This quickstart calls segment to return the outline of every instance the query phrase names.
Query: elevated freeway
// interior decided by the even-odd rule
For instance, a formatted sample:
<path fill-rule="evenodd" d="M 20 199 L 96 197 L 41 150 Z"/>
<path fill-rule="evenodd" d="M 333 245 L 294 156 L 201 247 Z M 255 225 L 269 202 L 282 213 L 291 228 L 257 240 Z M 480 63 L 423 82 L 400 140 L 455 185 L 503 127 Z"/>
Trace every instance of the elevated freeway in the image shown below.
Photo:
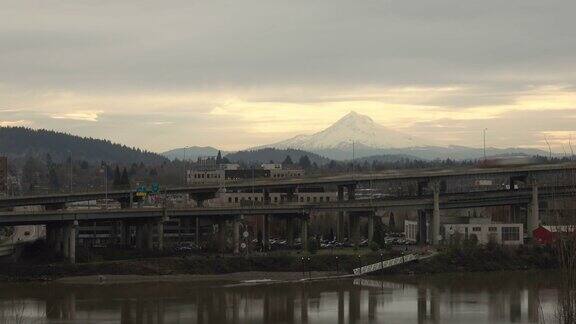
<path fill-rule="evenodd" d="M 183 193 L 191 195 L 195 200 L 201 201 L 212 198 L 219 190 L 249 190 L 253 189 L 264 190 L 286 189 L 291 190 L 316 186 L 348 187 L 368 183 L 409 180 L 425 182 L 465 177 L 483 177 L 507 175 L 511 178 L 524 178 L 539 175 L 565 173 L 576 174 L 576 163 L 566 163 L 562 164 L 531 165 L 494 168 L 465 168 L 432 170 L 428 169 L 420 170 L 391 170 L 382 172 L 345 174 L 333 176 L 304 178 L 282 180 L 260 179 L 253 181 L 226 181 L 221 183 L 171 188 L 167 188 L 161 192 L 169 195 Z M 88 192 L 0 198 L 0 208 L 8 208 L 22 206 L 42 205 L 46 206 L 59 205 L 75 202 L 105 199 L 113 199 L 123 202 L 127 202 L 135 198 L 136 190 L 115 190 L 106 192 Z"/>
<path fill-rule="evenodd" d="M 168 209 L 156 208 L 145 208 L 70 210 L 10 212 L 0 212 L 0 225 L 19 225 L 46 224 L 52 222 L 75 221 L 94 221 L 115 220 L 172 218 L 193 217 L 227 217 L 239 215 L 301 215 L 319 211 L 331 211 L 364 212 L 380 209 L 392 210 L 397 209 L 415 209 L 432 210 L 434 206 L 434 195 L 379 199 L 364 199 L 325 203 L 291 203 L 245 206 L 217 207 L 185 208 L 172 208 Z M 439 196 L 439 209 L 458 209 L 510 205 L 530 204 L 533 198 L 533 192 L 531 188 L 516 190 L 503 190 L 468 193 L 452 193 Z M 561 187 L 544 187 L 539 189 L 538 198 L 552 198 L 571 197 L 576 196 L 576 187 L 567 186 Z"/>

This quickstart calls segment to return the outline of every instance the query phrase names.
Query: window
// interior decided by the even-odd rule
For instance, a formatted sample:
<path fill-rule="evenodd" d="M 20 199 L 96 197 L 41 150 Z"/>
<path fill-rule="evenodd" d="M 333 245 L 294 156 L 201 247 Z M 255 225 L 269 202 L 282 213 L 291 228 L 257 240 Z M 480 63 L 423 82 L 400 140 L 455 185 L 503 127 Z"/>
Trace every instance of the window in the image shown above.
<path fill-rule="evenodd" d="M 497 232 L 497 227 L 489 227 L 489 232 Z"/>
<path fill-rule="evenodd" d="M 317 202 L 317 197 L 313 197 L 313 202 Z"/>
<path fill-rule="evenodd" d="M 307 197 L 307 202 L 310 202 L 310 197 Z"/>
<path fill-rule="evenodd" d="M 234 199 L 236 204 L 237 202 L 238 204 L 238 197 L 236 197 Z"/>
<path fill-rule="evenodd" d="M 325 201 L 324 200 L 324 197 L 320 197 L 319 200 L 321 202 Z"/>
<path fill-rule="evenodd" d="M 517 227 L 502 227 L 502 241 L 518 241 L 520 237 L 519 236 L 519 228 Z"/>
<path fill-rule="evenodd" d="M 300 197 L 300 202 L 303 202 L 304 201 L 304 197 Z"/>
<path fill-rule="evenodd" d="M 330 202 L 330 197 L 326 197 L 326 202 Z"/>
<path fill-rule="evenodd" d="M 232 197 L 228 197 L 228 202 L 231 203 L 232 203 Z"/>
<path fill-rule="evenodd" d="M 278 197 L 274 197 L 274 202 L 278 202 Z"/>
<path fill-rule="evenodd" d="M 471 229 L 475 232 L 477 232 L 481 231 L 481 227 L 474 227 Z"/>

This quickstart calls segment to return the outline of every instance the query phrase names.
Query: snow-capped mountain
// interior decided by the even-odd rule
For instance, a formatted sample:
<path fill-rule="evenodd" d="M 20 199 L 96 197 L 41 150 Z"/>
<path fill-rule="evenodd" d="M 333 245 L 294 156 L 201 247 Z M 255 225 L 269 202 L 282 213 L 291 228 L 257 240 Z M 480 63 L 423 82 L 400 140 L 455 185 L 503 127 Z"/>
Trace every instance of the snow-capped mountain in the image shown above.
<path fill-rule="evenodd" d="M 354 158 L 360 158 L 374 156 L 393 156 L 414 159 L 452 159 L 461 160 L 482 158 L 484 149 L 452 145 L 443 146 L 408 135 L 385 127 L 374 122 L 370 117 L 354 112 L 350 112 L 328 128 L 311 135 L 301 135 L 276 143 L 258 147 L 253 149 L 269 148 L 286 149 L 297 149 L 311 152 L 334 160 L 350 160 Z M 490 156 L 515 155 L 521 154 L 528 155 L 546 155 L 546 152 L 536 149 L 512 148 L 494 148 L 488 147 L 485 152 Z"/>
<path fill-rule="evenodd" d="M 421 141 L 411 136 L 400 132 L 389 129 L 376 123 L 369 117 L 352 111 L 348 114 L 329 127 L 317 133 L 310 135 L 299 135 L 287 140 L 265 146 L 265 147 L 284 148 L 292 148 L 311 151 L 316 151 L 330 149 L 343 149 L 347 150 L 353 143 L 359 147 L 365 147 L 381 149 L 402 148 L 422 146 L 427 145 Z"/>

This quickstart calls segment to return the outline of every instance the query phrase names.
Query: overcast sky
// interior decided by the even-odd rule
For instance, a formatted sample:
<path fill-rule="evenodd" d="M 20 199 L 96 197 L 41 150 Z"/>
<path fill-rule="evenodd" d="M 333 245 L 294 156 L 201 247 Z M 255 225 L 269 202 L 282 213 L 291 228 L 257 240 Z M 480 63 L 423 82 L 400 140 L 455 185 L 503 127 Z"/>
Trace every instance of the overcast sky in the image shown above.
<path fill-rule="evenodd" d="M 352 110 L 368 115 L 382 125 L 439 143 L 482 146 L 482 129 L 487 128 L 488 145 L 498 147 L 518 146 L 545 147 L 547 139 L 558 153 L 569 149 L 568 142 L 576 131 L 576 0 L 557 0 L 402 0 L 370 1 L 310 0 L 148 1 L 94 0 L 54 1 L 0 0 L 0 126 L 21 125 L 59 130 L 79 135 L 103 138 L 156 151 L 189 145 L 212 145 L 229 151 L 269 143 L 299 134 L 317 132 Z"/>

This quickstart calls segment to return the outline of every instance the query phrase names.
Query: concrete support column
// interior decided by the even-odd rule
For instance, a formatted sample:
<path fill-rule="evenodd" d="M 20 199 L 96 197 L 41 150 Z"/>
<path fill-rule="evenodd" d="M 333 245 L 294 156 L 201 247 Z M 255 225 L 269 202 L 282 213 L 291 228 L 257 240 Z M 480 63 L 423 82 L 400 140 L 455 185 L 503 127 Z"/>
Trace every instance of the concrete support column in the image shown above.
<path fill-rule="evenodd" d="M 294 223 L 293 225 L 294 220 L 292 216 L 288 216 L 286 219 L 286 229 L 287 243 L 289 247 L 293 247 L 294 245 Z"/>
<path fill-rule="evenodd" d="M 440 187 L 438 183 L 433 184 L 433 195 L 434 199 L 433 208 L 433 212 L 431 222 L 431 242 L 434 246 L 440 243 L 440 208 L 439 201 Z"/>
<path fill-rule="evenodd" d="M 368 235 L 367 233 L 368 241 L 369 243 L 373 242 L 374 234 L 374 217 L 375 217 L 373 212 L 369 212 L 371 213 L 368 216 Z"/>
<path fill-rule="evenodd" d="M 196 217 L 195 220 L 195 242 L 197 246 L 200 246 L 200 217 Z"/>
<path fill-rule="evenodd" d="M 147 250 L 153 250 L 153 225 L 151 222 L 147 222 L 144 226 L 145 226 L 145 246 Z"/>
<path fill-rule="evenodd" d="M 539 225 L 539 206 L 538 187 L 536 183 L 532 183 L 532 195 L 530 213 L 528 214 L 527 225 L 527 234 L 529 238 L 533 238 L 533 232 Z"/>
<path fill-rule="evenodd" d="M 226 221 L 222 219 L 218 219 L 217 222 L 218 227 L 217 238 L 218 248 L 220 253 L 224 253 L 226 249 L 226 240 L 225 229 Z"/>
<path fill-rule="evenodd" d="M 339 211 L 337 215 L 336 237 L 337 242 L 343 242 L 344 240 L 344 211 Z M 342 186 L 338 186 L 338 196 L 337 198 L 339 203 L 342 203 L 344 200 L 344 187 Z"/>
<path fill-rule="evenodd" d="M 130 226 L 129 222 L 125 221 L 122 221 L 122 225 L 120 238 L 120 242 L 121 246 L 126 248 L 127 247 L 130 245 Z"/>
<path fill-rule="evenodd" d="M 236 255 L 240 253 L 240 217 L 236 216 L 238 217 L 234 217 L 233 222 L 233 251 Z"/>
<path fill-rule="evenodd" d="M 267 251 L 269 246 L 269 215 L 265 214 L 266 215 L 262 215 L 262 241 L 262 245 L 264 250 Z"/>
<path fill-rule="evenodd" d="M 424 210 L 419 210 L 417 211 L 418 215 L 418 243 L 421 244 L 426 244 L 428 239 L 427 223 L 426 218 L 426 211 Z"/>
<path fill-rule="evenodd" d="M 308 249 L 308 217 L 306 216 L 301 219 L 301 235 L 302 249 L 305 251 L 309 250 Z"/>
<path fill-rule="evenodd" d="M 140 222 L 136 224 L 135 242 L 136 248 L 140 250 L 144 248 L 144 230 L 145 232 L 144 224 Z"/>
<path fill-rule="evenodd" d="M 359 247 L 360 245 L 360 216 L 357 214 L 353 213 L 349 213 L 349 221 L 351 229 L 351 242 L 355 247 Z"/>
<path fill-rule="evenodd" d="M 158 243 L 157 247 L 158 251 L 163 251 L 164 249 L 164 220 L 161 220 L 157 222 L 157 229 Z"/>
<path fill-rule="evenodd" d="M 72 265 L 76 263 L 76 234 L 78 225 L 78 221 L 74 221 L 74 223 L 69 226 L 68 229 L 69 232 L 68 237 L 69 241 L 68 243 L 69 251 L 68 253 L 69 261 Z"/>
<path fill-rule="evenodd" d="M 63 244 L 62 245 L 62 249 L 63 255 L 66 260 L 69 260 L 70 256 L 70 227 L 71 227 L 68 223 L 63 226 L 62 236 L 62 240 Z"/>

